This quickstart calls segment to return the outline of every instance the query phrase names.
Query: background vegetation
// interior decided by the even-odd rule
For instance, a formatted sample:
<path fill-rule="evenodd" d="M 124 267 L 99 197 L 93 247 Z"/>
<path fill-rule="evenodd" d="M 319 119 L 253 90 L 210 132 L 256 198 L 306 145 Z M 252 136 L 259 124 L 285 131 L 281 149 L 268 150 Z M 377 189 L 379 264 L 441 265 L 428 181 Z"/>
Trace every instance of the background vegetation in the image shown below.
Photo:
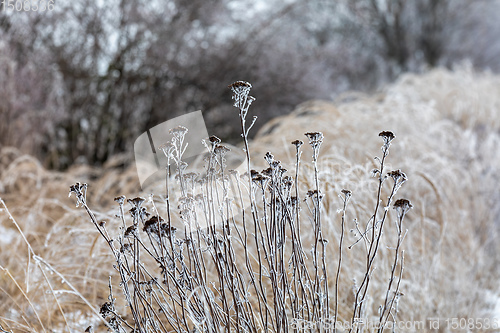
<path fill-rule="evenodd" d="M 210 133 L 230 140 L 239 139 L 238 121 L 225 116 L 231 107 L 226 98 L 226 84 L 242 79 L 252 82 L 258 100 L 254 105 L 254 113 L 260 116 L 259 127 L 272 117 L 290 112 L 299 103 L 313 98 L 332 99 L 347 90 L 371 91 L 407 71 L 420 72 L 435 66 L 451 67 L 466 58 L 477 69 L 500 70 L 498 57 L 500 25 L 497 20 L 500 4 L 497 0 L 382 0 L 299 1 L 199 0 L 138 1 L 118 0 L 96 2 L 59 0 L 52 12 L 0 12 L 0 145 L 16 146 L 40 159 L 45 167 L 65 169 L 75 161 L 101 165 L 113 154 L 130 150 L 136 137 L 149 128 L 181 114 L 202 109 Z"/>

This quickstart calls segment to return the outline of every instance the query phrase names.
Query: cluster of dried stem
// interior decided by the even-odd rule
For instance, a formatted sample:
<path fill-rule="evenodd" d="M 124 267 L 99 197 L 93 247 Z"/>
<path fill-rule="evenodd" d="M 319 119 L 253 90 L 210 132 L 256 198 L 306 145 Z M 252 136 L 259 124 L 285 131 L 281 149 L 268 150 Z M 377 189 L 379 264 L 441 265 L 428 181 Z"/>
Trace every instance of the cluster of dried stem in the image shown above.
<path fill-rule="evenodd" d="M 238 108 L 246 158 L 246 175 L 226 168 L 228 148 L 220 144 L 221 140 L 212 135 L 205 143 L 208 153 L 203 175 L 187 172 L 187 164 L 181 159 L 186 148 L 184 138 L 188 130 L 182 126 L 172 129 L 173 140 L 159 147 L 167 156 L 165 210 L 162 215 L 152 199 L 147 204 L 143 198 L 128 199 L 130 217 L 126 218 L 124 197 L 117 197 L 121 225 L 119 235 L 111 238 L 105 222 L 99 222 L 87 204 L 87 185 L 78 183 L 69 190 L 77 196 L 77 203 L 85 208 L 92 222 L 107 243 L 116 261 L 114 268 L 119 274 L 120 284 L 130 316 L 124 318 L 118 313 L 110 279 L 108 301 L 101 306 L 100 313 L 107 320 L 108 328 L 117 332 L 232 332 L 308 332 L 296 324 L 301 322 L 320 323 L 338 323 L 339 291 L 347 207 L 352 194 L 347 190 L 341 191 L 342 211 L 338 262 L 332 292 L 329 280 L 325 239 L 321 216 L 323 196 L 317 162 L 324 134 L 317 132 L 305 133 L 312 149 L 315 187 L 304 194 L 299 192 L 299 171 L 302 141 L 291 142 L 296 148 L 296 161 L 294 177 L 286 175 L 287 171 L 271 153 L 264 155 L 269 167 L 261 171 L 252 170 L 248 134 L 256 119 L 247 125 L 248 110 L 254 98 L 249 95 L 251 84 L 239 80 L 228 87 L 233 91 L 234 106 Z M 376 205 L 372 216 L 362 231 L 358 226 L 359 238 L 355 243 L 364 243 L 366 250 L 366 273 L 356 291 L 351 320 L 353 330 L 361 330 L 355 323 L 364 316 L 363 305 L 369 293 L 369 286 L 388 210 L 398 189 L 406 180 L 406 175 L 399 170 L 385 174 L 384 165 L 394 135 L 390 132 L 381 132 L 383 157 L 379 159 L 380 167 L 375 172 L 379 177 Z M 390 319 L 395 321 L 403 266 L 401 244 L 404 238 L 402 223 L 411 203 L 400 198 L 395 205 L 398 213 L 395 255 L 384 304 L 380 308 L 380 332 Z M 175 204 L 171 198 L 170 165 L 175 166 L 179 195 Z M 388 177 L 394 181 L 390 195 L 384 204 L 382 197 L 382 185 Z M 307 238 L 304 228 L 312 230 L 312 240 Z"/>

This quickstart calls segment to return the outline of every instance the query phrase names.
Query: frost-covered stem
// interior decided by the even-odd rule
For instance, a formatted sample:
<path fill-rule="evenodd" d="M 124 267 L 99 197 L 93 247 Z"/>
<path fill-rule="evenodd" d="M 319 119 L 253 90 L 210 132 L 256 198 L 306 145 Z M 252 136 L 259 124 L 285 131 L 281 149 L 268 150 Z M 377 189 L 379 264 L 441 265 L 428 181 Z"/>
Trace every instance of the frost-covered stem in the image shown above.
<path fill-rule="evenodd" d="M 334 333 L 338 332 L 337 331 L 338 306 L 338 287 L 342 261 L 342 254 L 344 234 L 345 222 L 345 218 L 347 206 L 349 199 L 351 195 L 350 191 L 343 190 L 344 197 L 343 202 L 343 206 L 341 222 L 341 232 L 339 244 L 339 258 L 336 276 L 335 281 L 335 298 L 334 321 L 333 319 L 334 327 Z"/>
<path fill-rule="evenodd" d="M 403 220 L 408 210 L 412 208 L 410 201 L 406 199 L 399 199 L 395 202 L 394 207 L 398 213 L 398 219 L 396 222 L 397 234 L 398 238 L 395 250 L 395 254 L 388 286 L 387 289 L 384 304 L 380 312 L 379 321 L 379 333 L 383 331 L 383 328 L 387 322 L 389 317 L 391 314 L 395 300 L 399 297 L 399 286 L 401 282 L 404 265 L 404 251 L 402 251 L 401 266 L 398 281 L 393 295 L 390 299 L 390 294 L 395 277 L 396 268 L 399 260 L 400 247 L 404 238 L 402 226 Z M 397 176 L 404 175 L 398 172 L 394 172 L 391 174 Z M 395 184 L 398 183 L 399 178 L 395 178 Z M 387 312 L 384 322 L 382 322 L 384 315 Z M 402 180 L 405 181 L 406 177 Z"/>

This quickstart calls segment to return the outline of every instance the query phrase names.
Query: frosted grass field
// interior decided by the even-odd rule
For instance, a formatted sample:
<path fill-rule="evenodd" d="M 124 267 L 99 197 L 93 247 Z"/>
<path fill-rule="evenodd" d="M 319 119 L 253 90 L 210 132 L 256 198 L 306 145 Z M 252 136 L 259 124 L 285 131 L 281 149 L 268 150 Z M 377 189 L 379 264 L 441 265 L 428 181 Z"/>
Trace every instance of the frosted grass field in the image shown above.
<path fill-rule="evenodd" d="M 336 195 L 345 187 L 354 193 L 347 213 L 346 230 L 354 229 L 353 219 L 365 222 L 374 203 L 373 191 L 375 179 L 369 173 L 376 166 L 372 157 L 379 155 L 381 142 L 377 135 L 384 130 L 394 131 L 396 137 L 388 158 L 392 167 L 405 171 L 409 180 L 397 194 L 411 200 L 413 208 L 406 218 L 405 262 L 398 316 L 399 321 L 461 318 L 478 320 L 499 318 L 498 305 L 499 256 L 498 231 L 500 220 L 500 117 L 500 77 L 486 73 L 476 73 L 465 66 L 452 71 L 437 69 L 423 75 L 406 75 L 394 84 L 373 95 L 347 93 L 334 102 L 312 101 L 302 104 L 291 114 L 271 121 L 262 128 L 250 145 L 253 167 L 259 169 L 265 166 L 264 154 L 269 150 L 288 170 L 293 170 L 295 154 L 290 142 L 296 139 L 307 140 L 302 133 L 320 130 L 324 135 L 318 166 L 322 192 L 325 196 L 322 217 L 329 245 L 339 241 L 341 199 Z M 4 146 L 0 153 L 0 195 L 34 251 L 43 261 L 33 260 L 24 240 L 2 205 L 0 215 L 0 267 L 0 324 L 3 329 L 16 331 L 85 330 L 91 323 L 97 328 L 100 322 L 95 313 L 108 298 L 108 279 L 113 261 L 102 240 L 81 209 L 75 209 L 75 198 L 67 199 L 69 186 L 77 181 L 89 183 L 88 200 L 99 220 L 106 220 L 110 226 L 119 224 L 116 218 L 117 206 L 112 199 L 119 195 L 147 197 L 149 193 L 161 193 L 163 184 L 140 191 L 136 172 L 129 156 L 117 156 L 100 169 L 77 165 L 64 173 L 45 171 L 36 160 Z M 362 279 L 363 257 L 346 250 L 340 283 L 339 319 L 348 319 L 353 303 L 353 279 Z M 391 242 L 381 248 L 377 271 L 382 273 L 390 270 Z M 304 189 L 312 188 L 314 181 L 311 163 L 303 162 L 300 175 Z M 387 280 L 373 279 L 371 289 L 373 295 L 384 295 Z M 380 301 L 375 296 L 367 301 L 368 312 L 376 313 Z M 337 258 L 338 246 L 329 246 L 327 250 L 328 257 Z M 348 231 L 345 242 L 352 244 L 356 237 Z M 303 161 L 311 161 L 310 152 L 304 148 Z"/>

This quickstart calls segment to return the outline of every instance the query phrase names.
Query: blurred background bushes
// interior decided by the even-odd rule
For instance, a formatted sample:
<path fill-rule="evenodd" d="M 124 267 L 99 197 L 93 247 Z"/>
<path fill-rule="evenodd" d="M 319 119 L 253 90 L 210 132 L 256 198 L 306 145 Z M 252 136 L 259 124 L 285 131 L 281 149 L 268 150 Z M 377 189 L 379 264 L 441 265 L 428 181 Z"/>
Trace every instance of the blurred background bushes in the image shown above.
<path fill-rule="evenodd" d="M 113 154 L 133 151 L 133 141 L 145 130 L 176 116 L 202 109 L 209 132 L 231 142 L 239 142 L 238 117 L 226 117 L 233 110 L 227 85 L 236 80 L 250 81 L 254 87 L 251 93 L 258 98 L 251 111 L 259 117 L 257 128 L 270 118 L 290 112 L 298 103 L 311 99 L 333 99 L 346 90 L 372 91 L 406 72 L 422 72 L 437 66 L 451 67 L 465 60 L 479 70 L 500 71 L 500 21 L 500 1 L 494 0 L 258 0 L 110 0 L 106 1 L 60 0 L 51 12 L 18 12 L 6 10 L 0 12 L 0 145 L 17 147 L 38 157 L 47 168 L 64 169 L 76 162 L 100 165 Z"/>

